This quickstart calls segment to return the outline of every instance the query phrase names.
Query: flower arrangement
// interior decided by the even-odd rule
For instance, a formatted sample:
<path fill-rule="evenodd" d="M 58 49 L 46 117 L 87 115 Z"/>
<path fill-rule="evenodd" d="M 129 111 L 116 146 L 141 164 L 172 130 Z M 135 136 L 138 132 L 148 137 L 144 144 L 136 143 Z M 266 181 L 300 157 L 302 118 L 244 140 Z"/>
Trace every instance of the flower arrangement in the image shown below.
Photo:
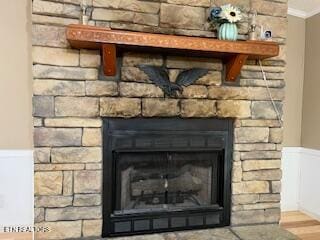
<path fill-rule="evenodd" d="M 216 25 L 220 25 L 224 23 L 235 23 L 239 22 L 242 18 L 242 15 L 240 9 L 236 7 L 231 5 L 232 4 L 228 4 L 220 7 L 214 7 L 210 12 L 209 20 L 214 24 Z"/>
<path fill-rule="evenodd" d="M 237 26 L 236 24 L 242 19 L 242 15 L 240 9 L 230 4 L 229 4 L 219 7 L 215 7 L 211 9 L 209 17 L 209 20 L 212 24 L 218 31 L 218 38 L 222 40 L 230 40 L 235 41 L 237 40 L 238 32 Z"/>

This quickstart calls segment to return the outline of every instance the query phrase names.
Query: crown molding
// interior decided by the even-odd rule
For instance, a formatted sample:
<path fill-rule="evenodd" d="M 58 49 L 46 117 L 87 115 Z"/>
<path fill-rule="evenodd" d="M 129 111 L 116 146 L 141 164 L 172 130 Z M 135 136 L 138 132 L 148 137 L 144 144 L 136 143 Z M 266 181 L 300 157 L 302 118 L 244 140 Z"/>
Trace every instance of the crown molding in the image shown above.
<path fill-rule="evenodd" d="M 304 11 L 297 9 L 296 9 L 289 7 L 288 9 L 288 13 L 289 15 L 305 19 L 309 18 L 319 13 L 320 13 L 320 7 L 317 8 L 309 12 Z"/>
<path fill-rule="evenodd" d="M 304 11 L 302 11 L 297 9 L 291 8 L 289 7 L 288 9 L 288 13 L 289 15 L 305 19 L 307 18 L 307 13 Z"/>
<path fill-rule="evenodd" d="M 308 18 L 318 14 L 319 12 L 320 14 L 320 7 L 318 7 L 313 10 L 309 12 L 307 12 L 307 17 L 305 18 Z"/>

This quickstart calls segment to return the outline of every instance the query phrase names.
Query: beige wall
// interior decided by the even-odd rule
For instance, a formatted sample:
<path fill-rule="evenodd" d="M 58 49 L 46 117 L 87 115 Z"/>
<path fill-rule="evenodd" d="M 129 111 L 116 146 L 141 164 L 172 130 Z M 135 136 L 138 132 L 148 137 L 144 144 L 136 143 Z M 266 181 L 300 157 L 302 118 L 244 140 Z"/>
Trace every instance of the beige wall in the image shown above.
<path fill-rule="evenodd" d="M 31 32 L 31 0 L 1 0 L 2 6 L 6 6 L 1 10 L 0 21 L 1 36 L 0 41 L 0 107 L 1 111 L 0 124 L 0 149 L 28 149 L 32 148 L 32 115 L 31 98 L 32 94 L 31 87 L 31 61 L 31 42 L 30 38 Z"/>
<path fill-rule="evenodd" d="M 301 146 L 301 130 L 302 108 L 303 89 L 304 71 L 305 32 L 305 21 L 304 19 L 292 16 L 288 16 L 288 27 L 287 50 L 287 60 L 286 77 L 285 75 L 286 83 L 286 97 L 284 111 L 284 146 L 289 147 Z"/>
<path fill-rule="evenodd" d="M 305 73 L 303 105 L 302 130 L 302 146 L 308 148 L 320 149 L 320 43 L 320 14 L 319 14 L 307 19 L 306 24 L 306 40 L 305 63 Z"/>
<path fill-rule="evenodd" d="M 6 9 L 0 16 L 0 24 L 2 32 L 2 36 L 7 36 L 0 40 L 1 51 L 0 58 L 0 107 L 1 111 L 0 126 L 0 149 L 11 149 L 32 148 L 32 130 L 31 97 L 32 93 L 31 86 L 31 24 L 31 1 L 27 0 L 1 0 L 5 2 Z M 304 50 L 305 40 L 304 34 L 296 34 L 305 32 L 305 20 L 293 16 L 289 16 L 287 57 L 286 88 L 286 100 L 284 114 L 285 121 L 284 146 L 300 146 L 301 132 L 302 99 L 303 85 Z M 320 148 L 320 141 L 317 142 L 317 136 L 313 133 L 315 129 L 312 125 L 318 126 L 314 122 L 320 119 L 320 109 L 317 119 L 313 112 L 316 105 L 312 100 L 317 94 L 317 83 L 320 90 L 320 81 L 315 81 L 317 75 L 312 63 L 317 56 L 309 56 L 313 48 L 317 46 L 316 42 L 319 41 L 319 29 L 317 37 L 311 37 L 311 33 L 317 29 L 314 25 L 318 19 L 320 22 L 320 15 L 307 19 L 307 45 L 306 54 L 307 58 L 306 75 L 307 80 L 305 90 L 303 128 L 302 140 L 304 146 L 311 147 Z M 12 12 L 15 12 L 15 17 L 12 19 Z M 316 132 L 320 133 L 320 125 Z M 317 67 L 318 72 L 320 71 L 320 67 Z"/>

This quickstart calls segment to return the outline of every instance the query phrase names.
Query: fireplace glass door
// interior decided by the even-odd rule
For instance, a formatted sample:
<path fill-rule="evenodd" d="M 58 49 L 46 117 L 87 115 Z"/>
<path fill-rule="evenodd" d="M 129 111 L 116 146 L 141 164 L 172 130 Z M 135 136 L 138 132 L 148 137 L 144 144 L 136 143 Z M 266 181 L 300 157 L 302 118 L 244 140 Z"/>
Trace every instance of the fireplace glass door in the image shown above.
<path fill-rule="evenodd" d="M 221 171 L 218 171 L 219 167 L 219 157 L 222 153 L 218 151 L 196 151 L 180 152 L 176 151 L 164 152 L 116 152 L 114 157 L 116 169 L 115 184 L 115 190 L 116 194 L 114 208 L 114 214 L 126 214 L 148 212 L 196 209 L 211 207 L 214 205 L 219 206 L 219 192 L 217 189 Z"/>

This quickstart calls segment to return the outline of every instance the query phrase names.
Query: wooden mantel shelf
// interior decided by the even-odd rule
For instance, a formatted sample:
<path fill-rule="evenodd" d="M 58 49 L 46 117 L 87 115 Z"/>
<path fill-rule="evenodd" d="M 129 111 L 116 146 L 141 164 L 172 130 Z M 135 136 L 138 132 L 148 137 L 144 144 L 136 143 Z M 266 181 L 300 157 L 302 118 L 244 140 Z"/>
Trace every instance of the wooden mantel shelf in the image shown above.
<path fill-rule="evenodd" d="M 161 51 L 169 54 L 201 56 L 217 58 L 221 58 L 226 65 L 226 81 L 235 81 L 240 73 L 242 67 L 247 59 L 265 59 L 279 55 L 279 48 L 278 43 L 261 41 L 225 41 L 209 38 L 193 37 L 159 34 L 123 31 L 84 25 L 69 25 L 67 28 L 67 39 L 72 47 L 80 49 L 101 49 L 102 53 L 103 67 L 105 75 L 110 76 L 116 75 L 116 55 L 118 50 L 124 49 L 144 51 Z"/>

